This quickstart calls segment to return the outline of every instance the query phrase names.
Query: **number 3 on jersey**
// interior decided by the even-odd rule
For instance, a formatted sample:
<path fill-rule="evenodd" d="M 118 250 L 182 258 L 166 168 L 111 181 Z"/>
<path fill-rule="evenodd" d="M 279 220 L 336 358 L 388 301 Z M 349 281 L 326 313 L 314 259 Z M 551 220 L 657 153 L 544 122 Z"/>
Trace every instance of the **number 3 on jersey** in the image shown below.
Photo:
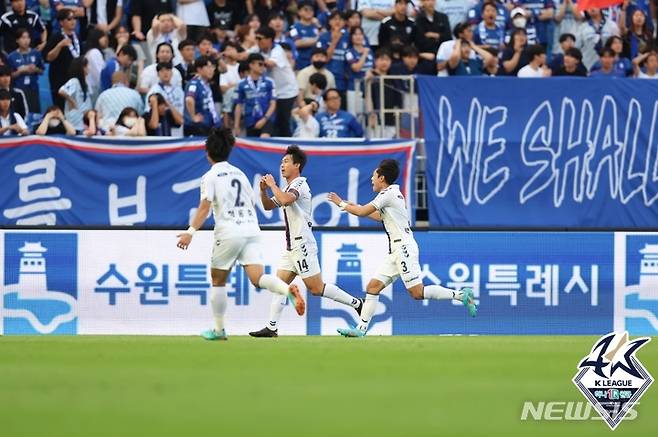
<path fill-rule="evenodd" d="M 231 182 L 231 186 L 236 189 L 236 194 L 235 207 L 243 207 L 245 203 L 241 201 L 241 195 L 242 187 L 240 181 L 237 179 L 233 179 Z"/>
<path fill-rule="evenodd" d="M 301 273 L 307 272 L 309 269 L 306 259 L 305 258 L 301 260 L 297 260 L 297 262 L 298 268 Z"/>

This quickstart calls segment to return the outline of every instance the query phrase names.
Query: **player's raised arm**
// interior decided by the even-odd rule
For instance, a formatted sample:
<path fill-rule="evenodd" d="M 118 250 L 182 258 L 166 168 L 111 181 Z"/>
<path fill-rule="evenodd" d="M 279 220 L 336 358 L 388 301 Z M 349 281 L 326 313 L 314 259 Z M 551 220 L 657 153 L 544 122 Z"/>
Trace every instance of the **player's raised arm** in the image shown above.
<path fill-rule="evenodd" d="M 264 175 L 259 181 L 260 195 L 261 201 L 263 205 L 264 209 L 268 211 L 279 207 L 269 196 L 267 190 L 268 187 L 265 181 Z"/>
<path fill-rule="evenodd" d="M 372 204 L 362 205 L 351 203 L 347 203 L 335 193 L 331 192 L 328 196 L 329 200 L 338 206 L 343 210 L 351 214 L 361 217 L 369 217 L 378 211 L 376 209 Z M 381 217 L 378 219 L 381 220 Z"/>
<path fill-rule="evenodd" d="M 292 190 L 285 192 L 280 189 L 276 183 L 276 182 L 271 174 L 268 174 L 263 177 L 264 182 L 271 190 L 274 196 L 274 199 L 270 199 L 273 203 L 278 203 L 278 206 L 288 206 L 295 202 L 299 196 L 299 192 Z"/>

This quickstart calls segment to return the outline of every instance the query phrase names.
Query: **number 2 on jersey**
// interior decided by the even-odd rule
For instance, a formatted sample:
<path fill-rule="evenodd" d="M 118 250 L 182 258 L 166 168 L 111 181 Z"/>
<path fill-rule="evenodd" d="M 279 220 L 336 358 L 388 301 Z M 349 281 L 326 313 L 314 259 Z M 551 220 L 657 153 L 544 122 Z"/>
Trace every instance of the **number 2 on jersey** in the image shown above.
<path fill-rule="evenodd" d="M 241 191 L 242 189 L 240 181 L 237 179 L 233 179 L 231 182 L 231 186 L 235 188 L 237 192 L 236 195 L 235 207 L 240 207 L 244 206 L 244 202 L 241 201 Z"/>

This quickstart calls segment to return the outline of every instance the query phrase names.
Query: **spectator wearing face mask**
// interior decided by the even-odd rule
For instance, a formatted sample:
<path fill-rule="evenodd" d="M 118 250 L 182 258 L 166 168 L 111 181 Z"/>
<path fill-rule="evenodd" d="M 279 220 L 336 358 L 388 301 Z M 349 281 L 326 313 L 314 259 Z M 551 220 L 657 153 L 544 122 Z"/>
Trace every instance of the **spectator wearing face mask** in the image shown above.
<path fill-rule="evenodd" d="M 123 136 L 140 137 L 146 135 L 146 131 L 145 120 L 139 116 L 134 107 L 126 107 L 119 115 L 115 124 L 110 128 L 109 135 L 114 136 Z"/>
<path fill-rule="evenodd" d="M 553 20 L 555 7 L 554 6 L 553 0 L 516 0 L 515 4 L 525 9 L 528 21 L 536 30 L 536 37 L 537 43 L 542 45 L 545 48 L 552 51 L 552 47 L 548 44 L 552 42 Z"/>
<path fill-rule="evenodd" d="M 310 85 L 309 80 L 312 75 L 316 74 L 320 74 L 325 77 L 328 88 L 335 88 L 336 82 L 333 73 L 326 68 L 327 62 L 327 55 L 324 49 L 319 48 L 315 48 L 312 53 L 311 58 L 311 64 L 298 72 L 297 77 L 298 86 L 300 91 L 298 97 L 298 105 L 301 106 L 305 98 L 311 98 Z"/>
<path fill-rule="evenodd" d="M 76 131 L 75 127 L 65 119 L 64 115 L 60 108 L 56 106 L 51 106 L 46 112 L 35 132 L 36 135 L 75 135 Z"/>
<path fill-rule="evenodd" d="M 510 34 L 516 29 L 525 29 L 527 37 L 528 44 L 532 45 L 538 42 L 537 34 L 537 30 L 535 26 L 532 22 L 528 20 L 528 13 L 524 8 L 518 7 L 512 10 L 510 14 L 511 18 L 511 27 L 508 33 Z"/>

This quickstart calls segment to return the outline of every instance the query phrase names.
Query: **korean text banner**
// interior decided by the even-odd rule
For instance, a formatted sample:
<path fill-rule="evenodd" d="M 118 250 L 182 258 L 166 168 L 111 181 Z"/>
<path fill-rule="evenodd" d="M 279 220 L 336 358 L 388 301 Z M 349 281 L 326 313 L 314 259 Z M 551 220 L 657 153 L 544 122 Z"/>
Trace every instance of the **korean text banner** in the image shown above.
<path fill-rule="evenodd" d="M 494 82 L 486 78 L 440 78 L 421 76 L 418 80 L 426 143 L 430 218 L 431 225 L 487 226 L 626 227 L 655 227 L 658 222 L 658 102 L 658 82 L 647 80 L 556 79 L 552 80 L 501 78 Z"/>
<path fill-rule="evenodd" d="M 440 284 L 451 288 L 472 287 L 479 305 L 478 318 L 472 319 L 460 302 L 412 299 L 399 280 L 383 290 L 368 335 L 437 335 L 441 334 L 512 335 L 599 335 L 613 330 L 628 331 L 633 335 L 658 335 L 658 296 L 655 285 L 655 257 L 658 252 L 658 233 L 417 232 L 423 284 Z M 211 326 L 209 261 L 213 244 L 212 231 L 198 231 L 188 251 L 176 249 L 176 231 L 108 230 L 0 230 L 0 334 L 129 334 L 194 335 Z M 366 285 L 386 259 L 387 239 L 383 231 L 315 231 L 324 281 L 335 284 L 355 296 L 363 297 Z M 252 287 L 242 269 L 235 266 L 227 282 L 229 300 L 226 321 L 229 334 L 238 336 L 263 327 L 268 320 L 272 293 Z M 336 328 L 357 324 L 357 313 L 350 307 L 307 294 L 307 312 L 302 318 L 288 305 L 278 328 L 281 335 L 336 335 Z M 285 246 L 284 231 L 263 232 L 263 258 L 266 272 L 275 272 Z M 296 278 L 303 293 L 306 287 Z"/>
<path fill-rule="evenodd" d="M 198 206 L 200 178 L 210 167 L 205 155 L 203 138 L 174 140 L 152 139 L 91 139 L 30 136 L 25 138 L 0 139 L 0 162 L 3 170 L 0 174 L 0 224 L 37 225 L 123 225 L 186 226 Z M 353 202 L 368 203 L 374 196 L 370 180 L 372 172 L 382 158 L 398 159 L 402 167 L 399 183 L 409 202 L 414 145 L 413 141 L 360 141 L 295 141 L 308 155 L 308 163 L 303 172 L 313 192 L 313 218 L 316 225 L 375 226 L 376 222 L 344 214 L 326 199 L 327 193 L 332 191 Z M 239 139 L 228 161 L 241 169 L 253 183 L 255 193 L 258 197 L 258 181 L 263 174 L 270 173 L 283 184 L 279 171 L 281 158 L 289 142 L 274 139 L 268 140 Z M 266 225 L 283 225 L 282 211 L 264 211 L 259 199 L 255 199 L 260 224 Z"/>

